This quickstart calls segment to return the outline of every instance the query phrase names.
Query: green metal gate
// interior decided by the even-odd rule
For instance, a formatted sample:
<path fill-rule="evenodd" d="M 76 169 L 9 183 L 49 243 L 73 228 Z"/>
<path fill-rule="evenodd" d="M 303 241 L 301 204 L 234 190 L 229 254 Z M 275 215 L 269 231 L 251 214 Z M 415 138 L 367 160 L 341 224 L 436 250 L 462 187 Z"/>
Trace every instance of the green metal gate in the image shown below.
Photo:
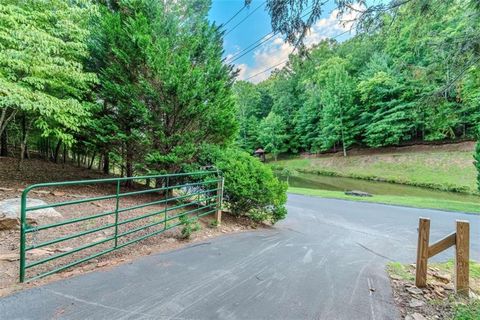
<path fill-rule="evenodd" d="M 23 190 L 21 201 L 20 269 L 20 282 L 30 281 L 50 275 L 145 239 L 181 225 L 186 220 L 180 221 L 181 217 L 187 216 L 189 220 L 217 212 L 221 209 L 223 194 L 223 178 L 220 172 L 215 170 L 163 175 L 157 175 L 123 178 L 117 178 L 34 184 Z M 93 186 L 103 185 L 105 189 L 111 188 L 110 194 L 37 206 L 28 206 L 28 197 L 30 192 L 49 192 L 40 189 L 68 186 Z M 82 205 L 78 208 L 67 212 L 71 213 L 81 209 L 89 208 L 89 204 L 95 204 L 101 209 L 99 202 L 111 200 L 111 209 L 97 213 L 71 217 L 64 220 L 42 225 L 32 225 L 28 223 L 30 213 L 36 210 L 77 205 Z M 122 199 L 143 197 L 158 198 L 153 201 L 122 207 Z M 50 250 L 47 257 L 39 259 L 31 259 L 28 254 L 41 247 L 43 251 Z M 136 182 L 135 186 L 141 190 L 122 192 L 122 186 Z M 70 240 L 79 245 L 66 249 L 57 246 Z M 106 237 L 92 240 L 84 238 L 100 233 L 111 233 Z M 154 208 L 152 212 L 137 214 L 135 210 L 145 210 Z M 60 261 L 60 265 L 51 266 L 55 260 Z M 157 183 L 154 188 L 150 187 L 152 181 Z M 55 231 L 65 232 L 58 237 Z M 78 259 L 72 255 L 81 255 Z M 58 229 L 67 228 L 66 232 Z M 43 236 L 46 240 L 38 241 Z"/>

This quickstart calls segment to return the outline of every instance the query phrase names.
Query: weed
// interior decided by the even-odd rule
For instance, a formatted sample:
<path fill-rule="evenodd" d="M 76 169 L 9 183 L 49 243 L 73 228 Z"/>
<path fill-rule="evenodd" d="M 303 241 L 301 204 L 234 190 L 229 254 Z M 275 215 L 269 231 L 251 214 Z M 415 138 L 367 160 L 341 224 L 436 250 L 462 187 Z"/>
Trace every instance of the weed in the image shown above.
<path fill-rule="evenodd" d="M 191 219 L 188 215 L 184 215 L 179 217 L 179 219 L 183 227 L 181 231 L 181 235 L 183 239 L 188 239 L 191 237 L 192 233 L 199 231 L 201 228 L 197 217 L 192 217 Z"/>

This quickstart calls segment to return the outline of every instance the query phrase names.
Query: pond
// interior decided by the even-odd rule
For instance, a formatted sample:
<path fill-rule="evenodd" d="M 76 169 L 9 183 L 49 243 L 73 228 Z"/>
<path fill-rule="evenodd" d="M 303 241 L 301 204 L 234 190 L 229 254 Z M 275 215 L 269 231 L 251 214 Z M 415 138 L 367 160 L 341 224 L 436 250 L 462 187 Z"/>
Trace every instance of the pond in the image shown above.
<path fill-rule="evenodd" d="M 291 187 L 327 190 L 334 191 L 360 190 L 375 195 L 411 196 L 446 200 L 461 201 L 476 202 L 480 201 L 480 197 L 473 195 L 459 193 L 440 191 L 426 188 L 397 184 L 349 178 L 317 175 L 318 174 L 299 173 L 298 176 L 290 177 L 289 182 Z M 285 180 L 284 176 L 279 178 Z"/>

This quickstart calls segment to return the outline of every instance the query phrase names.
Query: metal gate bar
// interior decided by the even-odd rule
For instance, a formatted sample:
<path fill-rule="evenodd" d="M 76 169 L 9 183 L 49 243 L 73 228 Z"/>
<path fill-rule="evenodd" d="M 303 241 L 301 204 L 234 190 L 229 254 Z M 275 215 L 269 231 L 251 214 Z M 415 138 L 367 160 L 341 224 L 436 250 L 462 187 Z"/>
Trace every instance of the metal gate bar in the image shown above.
<path fill-rule="evenodd" d="M 216 212 L 220 209 L 223 196 L 223 178 L 221 172 L 216 170 L 185 173 L 102 179 L 35 184 L 28 187 L 22 192 L 21 205 L 20 264 L 20 282 L 30 281 L 56 273 L 134 243 L 156 235 L 181 225 L 180 221 L 170 224 L 169 222 L 186 215 L 194 215 L 190 220 Z M 28 195 L 33 189 L 66 186 L 101 184 L 115 183 L 115 194 L 29 207 L 27 205 Z M 105 200 L 115 199 L 115 210 L 108 211 L 38 226 L 32 226 L 27 223 L 28 213 L 35 210 L 46 209 Z M 113 235 L 104 239 L 83 245 L 61 253 L 31 262 L 27 261 L 27 252 L 31 250 L 45 247 L 84 236 L 111 228 L 115 230 Z M 114 215 L 115 223 L 108 223 L 98 227 L 60 237 L 39 243 L 27 244 L 27 235 L 31 233 Z M 27 279 L 26 274 L 28 269 L 41 265 L 50 261 L 55 260 L 111 241 L 113 242 L 111 247 L 45 272 L 38 273 Z M 121 193 L 121 183 L 129 181 L 161 179 L 167 182 L 164 186 L 137 191 L 125 192 Z M 154 193 L 163 191 L 166 196 L 162 199 L 123 208 L 120 207 L 120 198 Z M 164 204 L 164 208 L 146 214 L 133 217 L 123 220 L 119 220 L 121 213 L 160 204 Z M 119 233 L 119 226 L 126 226 L 130 223 L 157 216 L 164 216 L 160 220 Z M 119 239 L 143 230 L 163 224 L 163 228 L 127 241 L 119 244 Z M 170 192 L 177 190 L 186 190 L 186 194 L 169 197 Z M 169 185 L 171 180 L 192 180 L 192 182 Z M 181 209 L 181 212 L 171 216 L 167 213 Z M 176 204 L 170 207 L 171 203 Z"/>

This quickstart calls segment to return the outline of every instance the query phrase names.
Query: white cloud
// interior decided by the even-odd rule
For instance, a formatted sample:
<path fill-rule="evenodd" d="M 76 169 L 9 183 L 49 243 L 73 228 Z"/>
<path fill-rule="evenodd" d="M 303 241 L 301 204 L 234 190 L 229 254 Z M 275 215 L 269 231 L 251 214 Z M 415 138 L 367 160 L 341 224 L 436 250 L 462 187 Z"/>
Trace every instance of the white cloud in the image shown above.
<path fill-rule="evenodd" d="M 237 79 L 244 80 L 252 76 L 287 59 L 289 55 L 293 50 L 293 46 L 285 42 L 281 36 L 276 36 L 254 51 L 253 56 L 254 61 L 253 65 L 241 64 L 237 66 L 240 71 Z M 335 8 L 328 17 L 318 20 L 311 28 L 305 37 L 304 42 L 307 47 L 310 47 L 324 39 L 334 37 L 342 33 L 353 29 L 353 22 L 359 13 L 354 10 L 347 12 L 340 16 L 339 11 Z M 274 69 L 262 73 L 255 77 L 248 80 L 255 83 L 260 82 L 268 78 Z M 354 5 L 355 10 L 362 9 L 361 5 Z M 276 68 L 281 68 L 285 65 L 283 63 Z"/>

